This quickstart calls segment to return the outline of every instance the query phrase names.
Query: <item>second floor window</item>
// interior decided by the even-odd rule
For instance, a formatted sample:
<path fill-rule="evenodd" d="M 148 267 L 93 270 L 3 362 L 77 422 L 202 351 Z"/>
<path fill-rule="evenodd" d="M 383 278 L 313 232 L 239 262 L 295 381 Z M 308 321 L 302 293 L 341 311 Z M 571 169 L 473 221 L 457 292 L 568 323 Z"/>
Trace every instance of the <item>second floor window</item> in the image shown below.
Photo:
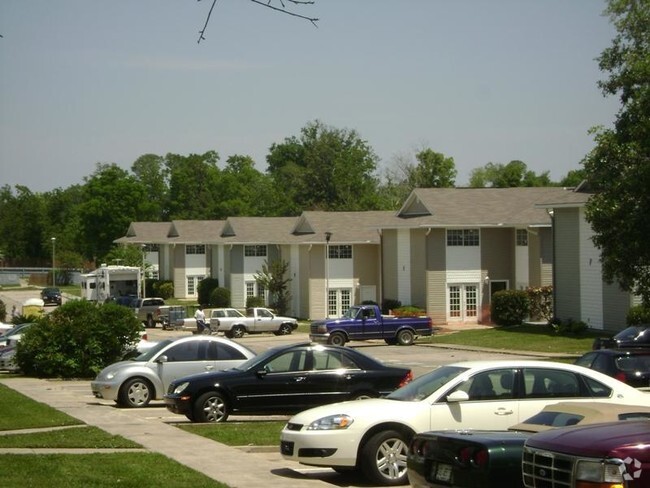
<path fill-rule="evenodd" d="M 479 246 L 479 229 L 447 229 L 447 246 Z"/>
<path fill-rule="evenodd" d="M 199 244 L 195 244 L 189 245 L 190 244 L 186 245 L 186 254 L 203 255 L 205 255 L 206 251 L 205 249 L 205 245 Z"/>
<path fill-rule="evenodd" d="M 528 233 L 526 229 L 517 229 L 516 232 L 516 245 L 519 246 L 528 246 Z"/>
<path fill-rule="evenodd" d="M 352 245 L 329 245 L 329 259 L 352 259 Z"/>
<path fill-rule="evenodd" d="M 248 257 L 267 257 L 267 245 L 245 245 L 244 248 L 244 255 Z"/>

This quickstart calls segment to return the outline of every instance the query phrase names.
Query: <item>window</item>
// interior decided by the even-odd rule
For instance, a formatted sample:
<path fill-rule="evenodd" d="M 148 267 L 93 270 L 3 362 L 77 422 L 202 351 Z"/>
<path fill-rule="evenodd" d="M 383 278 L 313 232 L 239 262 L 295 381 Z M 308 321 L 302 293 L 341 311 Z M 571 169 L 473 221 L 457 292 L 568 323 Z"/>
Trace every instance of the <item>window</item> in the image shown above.
<path fill-rule="evenodd" d="M 539 398 L 580 397 L 592 396 L 581 392 L 579 377 L 572 372 L 566 371 L 547 369 L 529 369 L 524 370 L 525 398 Z"/>
<path fill-rule="evenodd" d="M 256 297 L 260 297 L 266 300 L 266 291 L 263 285 L 259 284 L 255 281 L 248 281 L 245 283 L 246 289 L 246 298 Z"/>
<path fill-rule="evenodd" d="M 313 369 L 318 370 L 353 369 L 360 369 L 351 358 L 348 357 L 340 351 L 331 351 L 313 350 L 313 360 L 314 364 Z"/>
<path fill-rule="evenodd" d="M 219 360 L 223 361 L 228 360 L 247 360 L 246 356 L 240 351 L 231 346 L 226 344 L 222 344 L 212 341 L 208 342 L 207 353 L 206 359 L 211 360 Z"/>
<path fill-rule="evenodd" d="M 206 254 L 205 245 L 199 244 L 187 244 L 185 250 L 186 248 L 186 255 L 204 255 Z"/>
<path fill-rule="evenodd" d="M 199 349 L 200 341 L 189 341 L 173 346 L 165 352 L 168 362 L 195 361 L 199 360 Z"/>
<path fill-rule="evenodd" d="M 159 252 L 159 244 L 145 244 L 144 247 L 144 251 L 148 253 L 149 252 Z"/>
<path fill-rule="evenodd" d="M 479 246 L 479 229 L 447 229 L 447 246 Z"/>
<path fill-rule="evenodd" d="M 516 245 L 519 246 L 528 246 L 528 233 L 526 229 L 517 229 L 516 232 Z"/>
<path fill-rule="evenodd" d="M 328 255 L 329 259 L 352 259 L 352 245 L 330 245 Z"/>
<path fill-rule="evenodd" d="M 486 371 L 477 374 L 458 386 L 455 390 L 465 391 L 469 396 L 470 400 L 514 399 L 514 384 L 515 372 L 511 369 L 501 369 L 499 370 Z"/>
<path fill-rule="evenodd" d="M 279 373 L 293 371 L 301 371 L 305 370 L 306 364 L 306 350 L 298 350 L 284 353 L 268 362 L 265 367 L 265 370 L 271 373 Z"/>
<path fill-rule="evenodd" d="M 204 279 L 206 277 L 203 275 L 199 276 L 188 276 L 187 279 L 187 294 L 191 296 L 195 295 L 197 292 L 198 283 Z"/>
<path fill-rule="evenodd" d="M 267 257 L 267 245 L 244 245 L 244 255 L 248 257 Z"/>

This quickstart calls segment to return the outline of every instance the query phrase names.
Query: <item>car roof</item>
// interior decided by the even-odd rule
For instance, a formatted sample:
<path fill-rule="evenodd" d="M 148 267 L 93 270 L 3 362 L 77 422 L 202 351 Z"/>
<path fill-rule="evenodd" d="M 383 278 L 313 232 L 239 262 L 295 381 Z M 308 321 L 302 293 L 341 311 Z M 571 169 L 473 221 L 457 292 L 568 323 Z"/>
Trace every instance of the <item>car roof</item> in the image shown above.
<path fill-rule="evenodd" d="M 646 348 L 641 347 L 637 348 L 616 348 L 600 349 L 592 352 L 608 355 L 616 356 L 621 355 L 650 355 L 650 348 L 644 347 Z"/>

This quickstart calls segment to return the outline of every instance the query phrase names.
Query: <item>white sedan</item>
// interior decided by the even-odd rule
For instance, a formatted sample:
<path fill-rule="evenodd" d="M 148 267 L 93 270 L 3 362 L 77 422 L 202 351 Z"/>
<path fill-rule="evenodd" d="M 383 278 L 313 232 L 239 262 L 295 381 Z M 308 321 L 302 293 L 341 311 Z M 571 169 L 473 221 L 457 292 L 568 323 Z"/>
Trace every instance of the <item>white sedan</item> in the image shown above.
<path fill-rule="evenodd" d="M 328 405 L 304 411 L 291 418 L 281 433 L 281 452 L 284 458 L 307 465 L 330 467 L 340 472 L 359 470 L 373 483 L 383 485 L 407 484 L 406 461 L 409 443 L 414 433 L 432 430 L 455 429 L 505 429 L 532 416 L 545 406 L 558 401 L 601 401 L 622 404 L 647 404 L 650 396 L 613 378 L 589 369 L 569 364 L 541 361 L 504 360 L 463 362 L 442 366 L 418 378 L 384 398 L 353 401 Z"/>

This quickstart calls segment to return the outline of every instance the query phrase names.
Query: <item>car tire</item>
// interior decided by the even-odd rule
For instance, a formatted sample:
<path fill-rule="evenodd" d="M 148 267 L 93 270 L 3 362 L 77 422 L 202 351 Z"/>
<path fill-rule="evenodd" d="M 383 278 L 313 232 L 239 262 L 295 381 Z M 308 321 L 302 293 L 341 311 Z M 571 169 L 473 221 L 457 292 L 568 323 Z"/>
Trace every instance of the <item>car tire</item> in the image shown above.
<path fill-rule="evenodd" d="M 414 335 L 412 331 L 407 329 L 404 329 L 399 332 L 397 336 L 397 340 L 400 346 L 401 345 L 412 345 L 414 342 Z"/>
<path fill-rule="evenodd" d="M 361 468 L 365 476 L 375 484 L 386 486 L 394 486 L 408 483 L 407 476 L 407 465 L 408 441 L 402 433 L 394 430 L 379 432 L 370 438 L 362 448 L 360 457 L 361 464 Z"/>
<path fill-rule="evenodd" d="M 344 333 L 340 332 L 335 332 L 330 335 L 328 342 L 330 345 L 344 346 L 346 342 L 346 337 Z"/>
<path fill-rule="evenodd" d="M 284 323 L 286 324 L 281 324 L 279 328 L 275 333 L 275 335 L 290 335 L 292 332 L 292 326 L 289 324 Z"/>
<path fill-rule="evenodd" d="M 213 422 L 218 423 L 226 421 L 229 415 L 229 409 L 227 401 L 224 395 L 218 392 L 208 392 L 200 396 L 194 404 L 192 413 L 193 417 L 192 421 L 204 423 L 207 422 Z"/>
<path fill-rule="evenodd" d="M 118 397 L 118 402 L 120 406 L 131 408 L 140 408 L 148 406 L 154 394 L 153 386 L 148 381 L 141 378 L 133 378 L 128 380 L 121 386 Z"/>
<path fill-rule="evenodd" d="M 230 338 L 242 338 L 245 334 L 246 330 L 244 326 L 240 325 L 235 325 L 230 331 Z"/>
<path fill-rule="evenodd" d="M 386 344 L 389 345 L 396 345 L 398 342 L 396 338 L 386 338 L 385 341 Z"/>

